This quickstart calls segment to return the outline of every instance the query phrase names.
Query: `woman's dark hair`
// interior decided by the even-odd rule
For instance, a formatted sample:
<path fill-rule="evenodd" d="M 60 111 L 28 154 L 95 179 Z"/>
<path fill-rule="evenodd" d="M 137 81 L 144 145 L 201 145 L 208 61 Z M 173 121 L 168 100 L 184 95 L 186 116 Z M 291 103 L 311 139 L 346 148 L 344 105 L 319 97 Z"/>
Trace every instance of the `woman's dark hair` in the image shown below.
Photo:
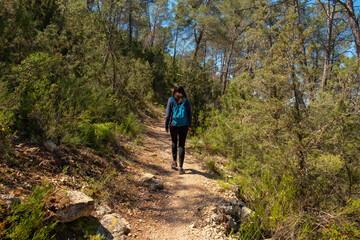
<path fill-rule="evenodd" d="M 187 96 L 183 87 L 179 85 L 178 85 L 176 86 L 175 86 L 173 90 L 172 95 L 173 96 L 175 100 L 178 104 L 183 102 Z"/>

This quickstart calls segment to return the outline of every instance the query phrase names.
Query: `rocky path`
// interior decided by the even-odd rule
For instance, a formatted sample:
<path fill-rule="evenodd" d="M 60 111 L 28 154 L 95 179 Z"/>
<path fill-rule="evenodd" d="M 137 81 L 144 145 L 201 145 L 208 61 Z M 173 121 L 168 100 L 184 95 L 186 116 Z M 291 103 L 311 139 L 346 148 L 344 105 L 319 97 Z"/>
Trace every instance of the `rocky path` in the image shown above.
<path fill-rule="evenodd" d="M 185 174 L 181 175 L 177 171 L 170 169 L 171 157 L 171 146 L 170 135 L 164 131 L 163 122 L 157 121 L 147 128 L 149 129 L 144 140 L 143 149 L 138 152 L 137 160 L 144 170 L 143 174 L 148 173 L 153 174 L 164 183 L 165 188 L 160 191 L 152 191 L 145 189 L 138 195 L 138 208 L 132 210 L 130 214 L 131 233 L 126 239 L 154 239 L 158 240 L 173 239 L 225 239 L 225 228 L 211 219 L 220 216 L 214 215 L 216 211 L 214 206 L 218 205 L 224 201 L 224 195 L 228 198 L 232 197 L 231 193 L 227 193 L 224 188 L 220 187 L 213 178 L 202 166 L 202 161 L 188 151 L 186 153 L 184 165 Z"/>

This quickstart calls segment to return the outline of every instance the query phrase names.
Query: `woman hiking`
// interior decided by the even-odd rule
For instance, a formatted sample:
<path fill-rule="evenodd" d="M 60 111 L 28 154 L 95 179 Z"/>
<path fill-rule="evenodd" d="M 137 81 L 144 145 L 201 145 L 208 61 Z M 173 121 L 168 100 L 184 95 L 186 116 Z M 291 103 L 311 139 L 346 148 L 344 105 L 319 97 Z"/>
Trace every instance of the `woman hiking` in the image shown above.
<path fill-rule="evenodd" d="M 172 152 L 173 160 L 171 164 L 171 168 L 177 170 L 177 146 L 179 141 L 179 173 L 184 174 L 185 172 L 183 168 L 184 159 L 185 155 L 185 142 L 187 134 L 191 132 L 191 124 L 192 116 L 190 103 L 185 92 L 184 88 L 181 86 L 175 86 L 172 92 L 172 96 L 168 100 L 166 112 L 165 129 L 168 134 L 170 128 L 170 132 L 172 143 Z"/>

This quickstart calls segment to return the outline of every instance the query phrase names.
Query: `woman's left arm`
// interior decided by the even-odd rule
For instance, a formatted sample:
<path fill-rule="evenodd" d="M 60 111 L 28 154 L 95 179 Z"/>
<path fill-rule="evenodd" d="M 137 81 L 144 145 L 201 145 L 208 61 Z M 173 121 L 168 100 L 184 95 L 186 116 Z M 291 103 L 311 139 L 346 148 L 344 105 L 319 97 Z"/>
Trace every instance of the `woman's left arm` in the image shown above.
<path fill-rule="evenodd" d="M 169 128 L 169 124 L 171 116 L 171 104 L 172 102 L 170 98 L 168 100 L 166 112 L 165 125 L 165 130 L 168 134 Z"/>

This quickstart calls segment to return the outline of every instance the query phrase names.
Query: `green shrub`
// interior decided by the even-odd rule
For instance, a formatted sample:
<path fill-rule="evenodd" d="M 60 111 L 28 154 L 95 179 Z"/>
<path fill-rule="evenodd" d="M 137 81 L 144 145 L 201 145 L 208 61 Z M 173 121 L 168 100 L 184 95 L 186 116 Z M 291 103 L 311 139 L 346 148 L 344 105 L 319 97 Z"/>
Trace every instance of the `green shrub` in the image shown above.
<path fill-rule="evenodd" d="M 5 236 L 10 239 L 17 240 L 27 240 L 31 239 L 36 240 L 43 240 L 52 239 L 51 233 L 55 226 L 57 222 L 50 222 L 46 220 L 44 204 L 44 200 L 51 192 L 53 188 L 51 185 L 45 185 L 41 186 L 36 186 L 29 198 L 24 200 L 22 203 L 15 206 L 12 206 L 11 215 L 8 219 L 10 226 L 5 232 Z"/>
<path fill-rule="evenodd" d="M 103 123 L 91 124 L 86 122 L 82 122 L 79 126 L 82 136 L 85 140 L 87 144 L 95 149 L 99 149 L 105 144 L 109 142 L 114 139 L 114 136 L 112 131 L 114 128 L 114 124 L 110 123 Z"/>
<path fill-rule="evenodd" d="M 119 126 L 119 131 L 123 134 L 134 138 L 140 135 L 140 134 L 142 130 L 141 124 L 133 117 L 130 114 L 126 119 L 122 121 L 120 127 Z"/>
<path fill-rule="evenodd" d="M 232 80 L 226 93 L 221 100 L 221 111 L 214 112 L 209 128 L 204 131 L 200 130 L 203 142 L 202 149 L 210 153 L 221 155 L 227 159 L 228 168 L 235 173 L 235 183 L 239 188 L 239 196 L 246 200 L 246 204 L 256 213 L 242 224 L 240 231 L 241 239 L 262 239 L 271 237 L 275 239 L 337 239 L 346 238 L 355 239 L 358 235 L 358 211 L 353 211 L 350 215 L 349 209 L 356 209 L 355 205 L 348 203 L 348 199 L 354 198 L 355 203 L 358 198 L 357 193 L 360 187 L 359 168 L 359 135 L 359 117 L 352 104 L 331 93 L 320 93 L 308 108 L 294 117 L 294 106 L 287 101 L 277 98 L 265 98 L 262 94 L 256 95 L 251 87 L 251 82 Z M 332 220 L 324 215 L 334 216 Z M 212 162 L 209 167 L 215 168 Z M 251 91 L 246 93 L 248 87 Z"/>
<path fill-rule="evenodd" d="M 78 126 L 73 134 L 69 134 L 63 141 L 71 145 L 86 145 L 95 149 L 95 150 L 99 150 L 103 149 L 105 145 L 114 141 L 115 141 L 114 132 L 116 128 L 116 124 L 112 123 L 92 123 L 88 120 L 83 120 L 78 123 Z"/>
<path fill-rule="evenodd" d="M 10 128 L 5 125 L 0 123 L 0 156 L 1 156 L 6 160 L 10 160 L 12 152 L 11 141 L 11 132 Z"/>
<path fill-rule="evenodd" d="M 99 226 L 99 223 L 97 219 L 91 216 L 84 216 L 86 217 L 81 217 L 71 222 L 67 223 L 59 223 L 56 227 L 55 231 L 57 240 L 58 239 L 66 239 L 87 240 L 105 240 L 105 237 L 101 236 L 100 234 L 96 234 L 97 231 Z"/>
<path fill-rule="evenodd" d="M 205 160 L 205 167 L 213 173 L 217 175 L 217 177 L 222 178 L 220 179 L 225 179 L 225 175 L 224 171 L 219 168 L 218 167 L 216 164 L 217 163 L 213 160 Z"/>
<path fill-rule="evenodd" d="M 77 121 L 79 122 L 74 121 L 66 124 L 64 127 L 66 133 L 63 140 L 64 142 L 73 146 L 81 145 L 85 145 L 90 147 L 96 150 L 102 150 L 109 144 L 116 143 L 116 135 L 119 133 L 129 137 L 135 139 L 139 136 L 142 131 L 141 124 L 133 117 L 130 115 L 122 121 L 120 125 L 116 123 L 111 122 L 99 123 L 93 123 L 88 119 Z"/>
<path fill-rule="evenodd" d="M 218 173 L 218 168 L 217 170 L 216 164 L 214 160 L 207 160 L 209 161 L 205 161 L 206 168 L 210 170 L 211 172 Z"/>
<path fill-rule="evenodd" d="M 50 57 L 49 55 L 42 53 L 35 53 L 30 55 L 18 65 L 12 69 L 14 78 L 12 81 L 12 88 L 9 89 L 9 99 L 13 98 L 15 100 L 8 106 L 14 113 L 15 121 L 15 125 L 18 130 L 25 131 L 29 134 L 34 135 L 40 135 L 42 134 L 49 138 L 53 131 L 53 127 L 56 126 L 57 116 L 56 112 L 59 95 L 59 87 L 58 83 L 59 79 L 54 73 L 57 66 L 59 66 L 59 57 Z"/>
<path fill-rule="evenodd" d="M 154 95 L 153 86 L 154 76 L 153 76 L 151 67 L 148 62 L 140 59 L 131 59 L 124 57 L 121 62 L 120 69 L 121 83 L 126 95 L 133 101 L 128 101 L 128 105 L 137 105 L 141 107 L 144 106 L 144 102 L 152 99 Z"/>

